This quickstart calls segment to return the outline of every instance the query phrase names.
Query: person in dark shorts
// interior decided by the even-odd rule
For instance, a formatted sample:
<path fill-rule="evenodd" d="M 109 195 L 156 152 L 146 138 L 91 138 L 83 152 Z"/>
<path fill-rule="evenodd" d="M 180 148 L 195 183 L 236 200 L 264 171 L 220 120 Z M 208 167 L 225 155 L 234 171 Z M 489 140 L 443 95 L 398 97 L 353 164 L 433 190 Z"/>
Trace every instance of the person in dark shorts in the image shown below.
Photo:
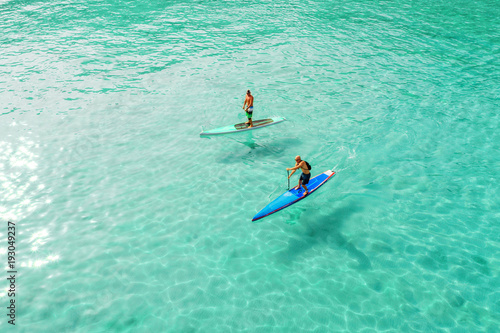
<path fill-rule="evenodd" d="M 247 127 L 249 128 L 253 127 L 252 117 L 253 115 L 253 104 L 254 98 L 251 94 L 250 90 L 247 90 L 247 92 L 244 103 L 243 108 L 246 112 L 246 115 L 249 121 L 244 124 L 250 125 Z"/>
<path fill-rule="evenodd" d="M 289 178 L 294 174 L 296 170 L 300 168 L 302 172 L 301 176 L 300 176 L 298 185 L 293 189 L 298 189 L 302 186 L 305 190 L 304 195 L 305 196 L 309 193 L 308 189 L 306 185 L 307 185 L 310 179 L 311 175 L 310 173 L 311 167 L 308 162 L 301 160 L 301 156 L 297 156 L 296 155 L 295 160 L 296 163 L 294 167 L 285 169 L 288 171 L 293 170 L 288 177 Z"/>

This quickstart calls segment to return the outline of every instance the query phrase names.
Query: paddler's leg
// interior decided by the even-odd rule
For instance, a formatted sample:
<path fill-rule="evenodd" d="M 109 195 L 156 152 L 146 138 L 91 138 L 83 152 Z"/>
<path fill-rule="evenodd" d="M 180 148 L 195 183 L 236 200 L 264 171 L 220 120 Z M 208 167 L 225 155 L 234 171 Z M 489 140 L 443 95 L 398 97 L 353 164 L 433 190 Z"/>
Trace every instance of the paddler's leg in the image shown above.
<path fill-rule="evenodd" d="M 305 184 L 301 186 L 305 189 L 304 196 L 306 196 L 309 192 L 307 187 Z"/>
<path fill-rule="evenodd" d="M 252 119 L 253 113 L 253 108 L 251 108 L 251 110 L 248 114 L 249 123 L 249 127 L 247 128 L 249 128 L 253 127 L 253 123 Z"/>
<path fill-rule="evenodd" d="M 298 190 L 298 188 L 299 190 L 302 184 L 302 182 L 305 176 L 303 172 L 299 178 L 299 182 L 297 186 L 294 188 Z"/>
<path fill-rule="evenodd" d="M 251 117 L 248 111 L 249 110 L 245 110 L 246 116 L 248 121 L 244 123 L 247 125 L 251 124 L 250 123 Z"/>
<path fill-rule="evenodd" d="M 303 174 L 303 185 L 301 186 L 305 189 L 304 196 L 305 196 L 309 193 L 308 189 L 306 185 L 307 185 L 311 176 L 310 172 L 309 174 Z"/>
<path fill-rule="evenodd" d="M 297 186 L 293 188 L 295 189 L 296 189 L 296 190 L 300 188 L 302 183 L 302 179 L 300 178 L 299 177 L 299 181 Z"/>
<path fill-rule="evenodd" d="M 247 116 L 248 120 L 247 124 L 249 124 L 248 128 L 249 128 L 253 127 L 253 123 L 252 119 L 253 113 L 253 106 L 251 107 L 249 107 L 247 112 Z"/>

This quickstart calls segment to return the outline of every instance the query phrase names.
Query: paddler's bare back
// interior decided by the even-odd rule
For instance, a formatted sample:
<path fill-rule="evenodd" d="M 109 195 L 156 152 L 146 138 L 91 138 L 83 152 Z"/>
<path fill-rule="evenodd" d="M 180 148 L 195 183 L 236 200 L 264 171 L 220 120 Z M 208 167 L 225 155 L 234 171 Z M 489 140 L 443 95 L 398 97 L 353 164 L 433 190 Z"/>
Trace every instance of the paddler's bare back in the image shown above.
<path fill-rule="evenodd" d="M 253 107 L 253 100 L 254 100 L 253 96 L 250 95 L 249 97 L 247 94 L 245 101 L 245 105 L 246 103 L 247 107 Z"/>

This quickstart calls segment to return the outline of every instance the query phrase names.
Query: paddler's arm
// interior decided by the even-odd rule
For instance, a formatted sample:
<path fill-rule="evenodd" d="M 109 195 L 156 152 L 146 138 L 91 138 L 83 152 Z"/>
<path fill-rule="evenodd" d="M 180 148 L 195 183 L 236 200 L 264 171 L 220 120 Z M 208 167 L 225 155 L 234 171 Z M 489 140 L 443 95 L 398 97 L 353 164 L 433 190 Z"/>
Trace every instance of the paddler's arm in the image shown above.
<path fill-rule="evenodd" d="M 296 166 L 292 168 L 288 168 L 286 169 L 287 171 L 294 170 L 291 173 L 288 178 L 289 178 L 294 174 L 296 170 L 300 168 L 300 166 L 302 163 L 304 161 L 300 161 L 302 162 L 300 163 Z"/>
<path fill-rule="evenodd" d="M 287 168 L 288 172 L 289 170 L 293 170 L 295 171 L 301 167 L 301 165 L 305 162 L 303 161 L 302 160 L 299 164 L 294 167 L 290 168 Z"/>

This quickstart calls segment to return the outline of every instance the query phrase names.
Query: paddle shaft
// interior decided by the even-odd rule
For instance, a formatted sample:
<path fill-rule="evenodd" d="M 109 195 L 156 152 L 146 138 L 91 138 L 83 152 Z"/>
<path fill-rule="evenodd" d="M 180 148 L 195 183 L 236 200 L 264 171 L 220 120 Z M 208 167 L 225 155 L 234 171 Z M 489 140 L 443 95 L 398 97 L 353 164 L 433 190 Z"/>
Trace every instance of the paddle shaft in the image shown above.
<path fill-rule="evenodd" d="M 289 170 L 287 170 L 288 179 L 287 177 L 288 183 L 288 190 L 290 190 L 290 183 L 289 174 Z"/>

